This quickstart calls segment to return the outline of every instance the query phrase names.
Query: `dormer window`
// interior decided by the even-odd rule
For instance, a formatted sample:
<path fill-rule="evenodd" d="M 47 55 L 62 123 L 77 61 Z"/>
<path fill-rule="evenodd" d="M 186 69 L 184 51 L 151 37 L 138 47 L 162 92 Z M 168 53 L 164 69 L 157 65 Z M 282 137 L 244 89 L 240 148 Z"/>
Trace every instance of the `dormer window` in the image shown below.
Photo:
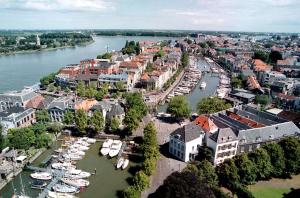
<path fill-rule="evenodd" d="M 261 137 L 257 137 L 256 140 L 258 142 L 262 141 L 261 140 Z"/>
<path fill-rule="evenodd" d="M 228 140 L 232 140 L 232 136 L 228 136 Z"/>
<path fill-rule="evenodd" d="M 269 136 L 269 139 L 274 139 L 274 135 L 273 134 Z"/>

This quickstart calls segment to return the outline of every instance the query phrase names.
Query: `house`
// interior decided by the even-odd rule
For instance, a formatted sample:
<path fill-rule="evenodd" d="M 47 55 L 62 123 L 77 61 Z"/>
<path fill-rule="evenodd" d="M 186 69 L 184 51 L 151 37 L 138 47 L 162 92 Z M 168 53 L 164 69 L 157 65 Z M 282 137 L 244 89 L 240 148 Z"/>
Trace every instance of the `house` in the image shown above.
<path fill-rule="evenodd" d="M 255 95 L 248 91 L 239 89 L 237 89 L 235 90 L 230 93 L 229 94 L 230 97 L 237 99 L 241 101 L 245 104 L 246 104 L 250 103 L 254 101 L 256 95 Z"/>
<path fill-rule="evenodd" d="M 104 100 L 102 101 L 101 101 L 95 104 L 90 108 L 90 112 L 89 115 L 92 116 L 93 112 L 95 112 L 97 110 L 101 112 L 102 112 L 103 118 L 104 118 L 104 122 L 106 122 L 107 115 L 109 111 L 110 111 L 112 107 L 111 103 L 108 102 Z"/>
<path fill-rule="evenodd" d="M 252 76 L 253 75 L 247 77 L 247 81 L 248 89 L 251 90 L 256 90 L 261 89 L 261 87 L 257 80 L 256 81 L 256 77 L 254 75 Z"/>
<path fill-rule="evenodd" d="M 125 112 L 123 107 L 121 107 L 121 105 L 117 103 L 118 104 L 112 104 L 110 111 L 107 114 L 107 119 L 111 120 L 114 119 L 118 119 L 121 125 L 122 125 L 123 121 L 125 117 Z"/>
<path fill-rule="evenodd" d="M 267 71 L 263 73 L 262 79 L 262 83 L 265 85 L 271 85 L 276 81 L 284 81 L 286 78 L 287 77 L 283 74 L 279 72 L 275 71 Z"/>
<path fill-rule="evenodd" d="M 266 63 L 259 59 L 254 59 L 252 63 L 254 73 L 255 73 L 259 82 L 261 82 L 263 77 L 263 75 L 264 73 L 272 70 L 272 66 L 266 64 Z"/>
<path fill-rule="evenodd" d="M 189 161 L 195 158 L 195 157 L 198 153 L 198 148 L 203 145 L 202 144 L 204 137 L 204 132 L 201 128 L 201 127 L 197 125 L 192 123 L 184 126 L 176 130 L 170 134 L 169 139 L 170 139 L 169 144 L 169 152 L 177 158 L 185 162 Z"/>
<path fill-rule="evenodd" d="M 6 135 L 8 129 L 16 128 L 20 128 L 27 127 L 35 123 L 36 121 L 35 110 L 31 108 L 17 107 L 12 107 L 8 109 L 7 109 L 4 111 L 0 112 L 0 121 L 2 125 L 4 128 L 4 135 Z"/>
<path fill-rule="evenodd" d="M 210 135 L 207 140 L 207 146 L 213 149 L 213 161 L 215 165 L 217 165 L 223 162 L 225 161 L 223 160 L 229 159 L 235 156 L 237 152 L 238 143 L 238 139 L 234 131 L 230 128 L 219 128 L 216 132 Z"/>
<path fill-rule="evenodd" d="M 109 84 L 111 88 L 115 88 L 117 83 L 120 82 L 122 82 L 124 86 L 124 90 L 125 88 L 127 91 L 131 90 L 134 86 L 132 80 L 129 75 L 125 73 L 120 73 L 122 74 L 100 74 L 98 77 L 98 83 L 100 87 L 103 84 Z"/>
<path fill-rule="evenodd" d="M 50 115 L 50 117 L 52 122 L 63 122 L 65 112 L 72 109 L 74 104 L 74 100 L 73 97 L 67 96 L 69 97 L 65 96 L 63 97 L 57 98 L 52 101 L 49 105 L 48 107 L 48 111 Z"/>
<path fill-rule="evenodd" d="M 68 78 L 76 77 L 79 73 L 80 74 L 81 71 L 80 66 L 79 64 L 70 64 L 60 69 L 58 75 L 63 76 L 68 76 Z"/>

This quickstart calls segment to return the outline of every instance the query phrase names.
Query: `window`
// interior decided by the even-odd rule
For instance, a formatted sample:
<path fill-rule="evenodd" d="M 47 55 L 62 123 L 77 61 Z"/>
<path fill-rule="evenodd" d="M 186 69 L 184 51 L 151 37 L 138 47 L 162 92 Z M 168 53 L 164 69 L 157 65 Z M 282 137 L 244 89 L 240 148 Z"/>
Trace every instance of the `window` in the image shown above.
<path fill-rule="evenodd" d="M 170 153 L 173 153 L 173 148 L 171 146 L 170 151 Z"/>
<path fill-rule="evenodd" d="M 249 145 L 249 151 L 252 151 L 252 145 Z"/>
<path fill-rule="evenodd" d="M 183 153 L 181 153 L 181 159 L 183 159 Z"/>
<path fill-rule="evenodd" d="M 178 143 L 177 148 L 180 149 L 180 143 Z"/>
<path fill-rule="evenodd" d="M 192 151 L 194 151 L 194 146 L 192 146 Z"/>
<path fill-rule="evenodd" d="M 185 146 L 181 145 L 181 151 L 184 151 L 184 147 Z"/>
<path fill-rule="evenodd" d="M 240 148 L 240 152 L 243 153 L 244 151 L 244 146 L 241 146 Z"/>
<path fill-rule="evenodd" d="M 257 149 L 260 148 L 260 144 L 257 144 L 256 147 Z"/>
<path fill-rule="evenodd" d="M 173 139 L 172 138 L 170 142 L 172 146 L 173 143 Z"/>
<path fill-rule="evenodd" d="M 180 151 L 177 151 L 177 156 L 180 157 Z"/>

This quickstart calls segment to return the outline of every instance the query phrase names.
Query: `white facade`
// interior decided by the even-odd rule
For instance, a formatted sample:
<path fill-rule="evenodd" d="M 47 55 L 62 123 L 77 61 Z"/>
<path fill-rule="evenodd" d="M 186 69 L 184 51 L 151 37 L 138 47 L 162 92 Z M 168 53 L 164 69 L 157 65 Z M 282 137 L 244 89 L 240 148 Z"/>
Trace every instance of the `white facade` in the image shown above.
<path fill-rule="evenodd" d="M 263 76 L 262 80 L 264 85 L 268 84 L 272 84 L 275 81 L 283 81 L 287 78 L 286 77 L 284 74 L 274 71 L 267 71 L 269 72 L 265 72 L 263 75 Z"/>
<path fill-rule="evenodd" d="M 193 159 L 198 152 L 198 147 L 202 146 L 203 138 L 204 138 L 204 134 L 201 134 L 199 137 L 191 141 L 187 142 L 185 142 L 181 141 L 178 135 L 170 136 L 169 147 L 169 152 L 176 157 L 181 160 L 185 162 L 187 162 L 191 160 L 189 159 Z"/>

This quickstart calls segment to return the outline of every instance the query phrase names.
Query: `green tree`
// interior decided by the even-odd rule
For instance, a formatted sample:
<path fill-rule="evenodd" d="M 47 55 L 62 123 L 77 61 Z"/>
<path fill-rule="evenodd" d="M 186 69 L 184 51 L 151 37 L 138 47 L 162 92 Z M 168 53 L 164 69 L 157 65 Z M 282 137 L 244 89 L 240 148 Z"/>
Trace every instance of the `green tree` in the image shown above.
<path fill-rule="evenodd" d="M 256 95 L 255 98 L 255 103 L 257 104 L 261 104 L 263 106 L 267 106 L 265 105 L 269 104 L 270 100 L 269 96 L 265 95 Z"/>
<path fill-rule="evenodd" d="M 148 62 L 146 68 L 146 70 L 145 71 L 149 73 L 150 73 L 154 70 L 153 65 L 152 63 Z"/>
<path fill-rule="evenodd" d="M 93 114 L 93 116 L 91 118 L 91 123 L 94 128 L 96 132 L 101 132 L 99 131 L 103 130 L 104 126 L 104 118 L 102 112 L 98 110 L 96 110 Z"/>
<path fill-rule="evenodd" d="M 271 63 L 276 64 L 277 62 L 277 60 L 282 60 L 282 54 L 280 52 L 276 51 L 271 51 L 271 53 L 269 55 L 269 59 Z"/>
<path fill-rule="evenodd" d="M 101 55 L 99 55 L 98 54 L 97 59 L 110 59 L 110 61 L 112 57 L 112 53 L 105 53 Z"/>
<path fill-rule="evenodd" d="M 245 185 L 248 185 L 254 183 L 256 179 L 256 167 L 251 160 L 249 160 L 248 156 L 245 154 L 241 154 L 243 155 L 240 155 L 235 158 L 234 159 L 235 164 L 238 169 L 238 173 L 240 177 L 240 182 Z"/>
<path fill-rule="evenodd" d="M 209 147 L 205 146 L 201 146 L 200 148 L 199 146 L 198 155 L 196 156 L 196 160 L 202 161 L 203 160 L 212 161 L 213 157 L 213 150 Z"/>
<path fill-rule="evenodd" d="M 29 128 L 15 128 L 17 129 L 13 129 L 9 130 L 7 138 L 8 138 L 8 143 L 10 147 L 13 147 L 17 149 L 23 149 L 27 150 L 32 146 L 34 145 L 36 138 L 34 132 L 34 131 Z"/>
<path fill-rule="evenodd" d="M 50 84 L 48 87 L 48 91 L 51 92 L 56 92 L 57 88 L 53 85 L 55 84 Z"/>
<path fill-rule="evenodd" d="M 165 56 L 165 54 L 163 50 L 159 50 L 161 51 L 156 52 L 153 58 L 154 61 L 158 59 L 156 58 L 160 58 L 164 56 Z"/>
<path fill-rule="evenodd" d="M 255 51 L 254 54 L 253 59 L 259 59 L 265 62 L 268 62 L 269 57 L 269 53 L 262 51 Z"/>
<path fill-rule="evenodd" d="M 37 122 L 44 124 L 45 124 L 51 121 L 50 116 L 47 110 L 45 109 L 37 111 L 36 112 L 36 118 Z"/>
<path fill-rule="evenodd" d="M 50 141 L 51 141 L 51 136 L 50 138 L 49 134 L 43 133 L 41 134 L 37 136 L 36 135 L 35 146 L 37 148 L 43 148 L 48 146 Z"/>
<path fill-rule="evenodd" d="M 149 187 L 150 183 L 149 178 L 143 171 L 138 171 L 140 172 L 137 172 L 133 178 L 133 182 L 136 187 L 139 191 L 142 191 L 148 187 Z"/>
<path fill-rule="evenodd" d="M 140 198 L 141 194 L 141 192 L 134 186 L 130 186 L 124 190 L 123 194 L 124 198 Z"/>
<path fill-rule="evenodd" d="M 228 103 L 226 103 L 222 100 L 216 97 L 211 98 L 207 97 L 205 98 L 203 98 L 197 105 L 198 113 L 201 114 L 209 114 L 221 111 L 227 109 L 231 108 L 231 105 Z"/>
<path fill-rule="evenodd" d="M 74 124 L 74 113 L 69 110 L 67 110 L 64 115 L 63 122 L 63 123 L 67 125 L 71 125 Z"/>
<path fill-rule="evenodd" d="M 230 160 L 227 160 L 217 167 L 217 172 L 220 183 L 223 186 L 228 187 L 228 184 L 233 183 L 238 183 L 240 179 L 239 175 L 238 174 L 238 170 L 233 160 L 229 159 Z"/>
<path fill-rule="evenodd" d="M 47 130 L 48 124 L 38 123 L 38 122 L 36 123 L 30 127 L 31 129 L 32 130 L 33 130 L 36 136 L 37 136 L 43 133 L 47 132 Z"/>
<path fill-rule="evenodd" d="M 55 76 L 58 74 L 56 73 L 50 73 L 49 75 L 45 76 L 44 77 L 40 79 L 41 86 L 43 87 L 47 86 L 51 83 L 54 82 Z"/>
<path fill-rule="evenodd" d="M 117 118 L 112 118 L 110 121 L 110 131 L 115 132 L 119 129 L 120 124 L 120 120 Z"/>
<path fill-rule="evenodd" d="M 207 48 L 208 46 L 205 42 L 201 42 L 200 44 L 199 42 L 199 46 L 202 48 Z"/>
<path fill-rule="evenodd" d="M 184 52 L 181 57 L 181 64 L 183 68 L 187 67 L 189 64 L 189 56 L 187 52 Z"/>
<path fill-rule="evenodd" d="M 138 120 L 141 120 L 147 113 L 147 107 L 144 101 L 143 97 L 141 93 L 133 92 L 135 93 L 127 93 L 126 96 L 126 110 L 135 109 L 137 114 L 138 114 Z"/>
<path fill-rule="evenodd" d="M 254 164 L 256 168 L 257 172 L 257 178 L 260 179 L 268 179 L 270 176 L 272 172 L 272 166 L 270 157 L 265 149 L 261 148 L 259 149 L 257 149 L 253 152 L 249 154 L 249 158 Z"/>
<path fill-rule="evenodd" d="M 95 97 L 95 96 L 97 92 L 97 91 L 94 87 L 90 86 L 86 89 L 85 94 L 85 96 L 90 99 Z"/>
<path fill-rule="evenodd" d="M 3 135 L 3 127 L 0 122 L 0 153 L 4 147 L 5 143 L 5 139 Z"/>
<path fill-rule="evenodd" d="M 103 91 L 101 90 L 100 90 L 96 92 L 95 96 L 96 100 L 101 101 L 102 101 L 105 95 Z"/>
<path fill-rule="evenodd" d="M 144 152 L 144 158 L 157 159 L 158 159 L 159 155 L 158 145 L 157 138 L 157 134 L 156 129 L 154 123 L 150 122 L 145 127 L 143 132 L 144 134 L 143 142 L 141 146 L 141 150 Z"/>
<path fill-rule="evenodd" d="M 120 81 L 118 81 L 115 86 L 118 91 L 122 91 L 124 88 L 124 82 Z"/>
<path fill-rule="evenodd" d="M 176 96 L 171 99 L 167 109 L 167 112 L 171 114 L 171 115 L 177 119 L 189 118 L 188 117 L 190 116 L 191 110 L 188 103 L 187 98 L 186 100 L 185 96 Z"/>
<path fill-rule="evenodd" d="M 199 164 L 197 164 L 197 174 L 200 179 L 200 180 L 205 181 L 210 186 L 217 186 L 218 184 L 218 177 L 216 173 L 215 169 L 212 163 L 206 160 L 203 160 L 202 162 L 201 160 Z"/>
<path fill-rule="evenodd" d="M 272 166 L 273 166 L 272 172 L 272 176 L 278 177 L 282 176 L 285 169 L 285 156 L 283 150 L 280 146 L 279 144 L 275 143 L 270 143 L 263 146 L 263 147 L 268 153 L 270 157 Z"/>
<path fill-rule="evenodd" d="M 299 140 L 295 138 L 289 137 L 280 141 L 279 143 L 284 152 L 285 159 L 285 163 L 286 167 L 285 170 L 287 173 L 288 174 L 294 174 L 298 172 L 300 168 L 300 147 Z"/>
<path fill-rule="evenodd" d="M 233 76 L 231 83 L 231 85 L 235 88 L 240 88 L 242 85 L 242 80 L 240 78 L 234 77 Z"/>
<path fill-rule="evenodd" d="M 148 158 L 143 162 L 142 170 L 145 172 L 146 175 L 151 176 L 155 170 L 156 168 L 156 163 L 155 165 L 156 161 L 154 159 Z"/>
<path fill-rule="evenodd" d="M 211 48 L 214 48 L 215 46 L 215 45 L 214 41 L 207 41 L 207 45 Z"/>
<path fill-rule="evenodd" d="M 49 124 L 48 127 L 47 131 L 51 133 L 55 134 L 56 137 L 58 133 L 59 134 L 62 130 L 62 125 L 60 123 L 56 122 Z"/>
<path fill-rule="evenodd" d="M 88 125 L 88 119 L 85 111 L 81 109 L 80 109 L 76 111 L 75 116 L 75 123 L 78 130 L 82 133 L 84 133 Z"/>
<path fill-rule="evenodd" d="M 76 89 L 76 93 L 79 95 L 77 96 L 84 97 L 85 95 L 86 88 L 85 85 L 83 81 L 81 81 L 77 84 Z"/>
<path fill-rule="evenodd" d="M 134 109 L 129 109 L 129 110 L 125 115 L 124 122 L 128 131 L 128 132 L 132 134 L 132 132 L 138 128 L 139 124 L 139 116 L 136 110 Z"/>

